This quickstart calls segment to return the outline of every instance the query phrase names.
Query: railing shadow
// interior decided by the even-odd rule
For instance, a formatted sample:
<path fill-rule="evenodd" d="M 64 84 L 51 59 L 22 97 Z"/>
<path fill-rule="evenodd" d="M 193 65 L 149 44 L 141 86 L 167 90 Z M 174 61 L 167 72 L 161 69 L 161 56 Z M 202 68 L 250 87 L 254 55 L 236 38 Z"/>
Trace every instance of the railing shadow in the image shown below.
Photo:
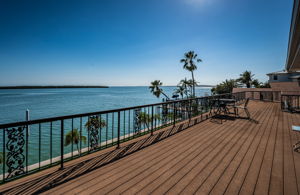
<path fill-rule="evenodd" d="M 175 127 L 171 127 L 163 131 L 158 132 L 153 135 L 137 141 L 133 143 L 126 145 L 114 150 L 100 155 L 65 168 L 48 174 L 19 185 L 14 186 L 1 192 L 0 189 L 0 194 L 39 194 L 59 185 L 63 184 L 69 181 L 84 175 L 92 171 L 100 168 L 106 165 L 122 158 L 138 151 L 152 145 L 165 139 L 182 131 L 207 119 L 207 117 L 203 118 L 197 117 L 180 124 L 176 125 Z"/>

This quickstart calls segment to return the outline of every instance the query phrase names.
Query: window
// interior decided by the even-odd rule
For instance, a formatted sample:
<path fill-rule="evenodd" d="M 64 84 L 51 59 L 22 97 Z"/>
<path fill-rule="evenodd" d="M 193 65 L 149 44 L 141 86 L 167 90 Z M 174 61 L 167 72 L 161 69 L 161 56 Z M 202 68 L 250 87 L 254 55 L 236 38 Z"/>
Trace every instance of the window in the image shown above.
<path fill-rule="evenodd" d="M 278 80 L 278 76 L 277 75 L 273 75 L 273 80 Z"/>

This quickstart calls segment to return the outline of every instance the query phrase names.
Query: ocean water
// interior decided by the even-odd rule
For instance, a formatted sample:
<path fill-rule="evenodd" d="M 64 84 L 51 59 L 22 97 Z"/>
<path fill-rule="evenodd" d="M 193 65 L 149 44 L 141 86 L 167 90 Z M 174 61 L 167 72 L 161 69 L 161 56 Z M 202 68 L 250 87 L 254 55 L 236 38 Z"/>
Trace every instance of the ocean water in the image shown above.
<path fill-rule="evenodd" d="M 30 120 L 36 119 L 76 114 L 101 111 L 161 102 L 163 98 L 157 98 L 151 94 L 148 87 L 112 87 L 106 88 L 66 89 L 24 89 L 0 90 L 0 124 L 21 121 L 25 121 L 25 113 L 26 109 L 30 109 Z M 61 133 L 60 129 L 61 125 L 60 121 L 55 121 L 52 123 L 44 123 L 29 126 L 29 130 L 28 140 L 25 140 L 28 145 L 28 165 L 36 166 L 43 162 L 60 156 L 60 143 Z M 99 139 L 102 144 L 109 140 L 116 139 L 118 130 L 117 127 L 116 113 L 100 115 L 105 120 L 107 125 L 99 131 Z M 83 125 L 87 122 L 88 117 L 71 119 L 64 120 L 64 135 L 73 130 L 77 129 L 81 131 L 82 135 L 88 139 L 89 134 L 87 128 Z M 120 136 L 126 136 L 134 133 L 133 109 L 132 111 L 121 112 L 121 129 Z M 64 154 L 69 154 L 78 151 L 78 148 L 83 149 L 89 146 L 88 142 L 83 142 L 78 145 L 71 144 L 64 147 Z M 0 131 L 0 152 L 7 155 L 8 132 L 11 130 L 6 131 L 5 140 L 3 138 L 3 128 Z M 196 95 L 201 96 L 210 95 L 210 88 L 196 88 Z M 164 92 L 170 96 L 173 94 L 175 87 L 163 87 Z M 3 148 L 3 140 L 7 146 Z M 0 176 L 3 172 L 3 169 L 0 169 Z M 141 129 L 146 129 L 145 124 Z M 9 169 L 6 165 L 5 172 Z M 150 110 L 142 110 L 148 112 Z"/>
<path fill-rule="evenodd" d="M 123 108 L 133 106 L 148 104 L 162 102 L 161 98 L 157 98 L 149 92 L 148 87 L 112 87 L 108 88 L 103 88 L 57 89 L 22 89 L 0 90 L 0 124 L 21 121 L 25 120 L 25 115 L 26 109 L 30 109 L 30 120 L 36 119 L 59 116 L 90 112 L 101 111 L 111 109 Z M 210 88 L 196 88 L 196 95 L 199 96 L 210 95 Z M 163 87 L 164 92 L 170 96 L 171 96 L 174 91 L 175 87 Z"/>

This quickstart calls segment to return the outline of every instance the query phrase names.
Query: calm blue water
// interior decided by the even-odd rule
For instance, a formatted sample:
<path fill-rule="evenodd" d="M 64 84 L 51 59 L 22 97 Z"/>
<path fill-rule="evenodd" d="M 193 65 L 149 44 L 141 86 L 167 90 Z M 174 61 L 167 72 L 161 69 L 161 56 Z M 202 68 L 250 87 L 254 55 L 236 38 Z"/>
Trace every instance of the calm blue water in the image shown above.
<path fill-rule="evenodd" d="M 30 118 L 34 119 L 59 116 L 99 111 L 155 103 L 163 101 L 157 98 L 150 93 L 148 87 L 110 87 L 112 88 L 92 89 L 34 89 L 12 90 L 0 90 L 0 123 L 5 123 L 21 121 L 25 120 L 25 113 L 26 109 L 30 109 Z M 60 126 L 60 121 L 55 121 L 52 123 L 44 123 L 40 125 L 30 125 L 30 131 L 28 139 L 28 155 L 29 166 L 55 157 L 60 156 L 60 139 L 61 135 Z M 106 120 L 106 127 L 99 131 L 99 139 L 102 143 L 117 137 L 117 126 L 116 115 L 115 114 L 102 115 L 102 119 Z M 89 117 L 85 117 L 72 120 L 64 120 L 64 135 L 74 129 L 81 130 L 83 136 L 88 137 L 88 130 L 84 126 Z M 121 136 L 130 134 L 134 132 L 133 110 L 129 111 L 121 112 Z M 73 151 L 77 151 L 77 147 L 82 148 L 88 147 L 88 143 L 82 142 L 80 146 L 76 145 L 68 145 L 64 147 L 64 153 L 66 154 Z M 210 88 L 196 88 L 196 96 L 210 95 Z M 7 154 L 7 148 L 3 148 L 3 129 L 0 133 L 0 152 Z M 165 93 L 171 96 L 176 87 L 164 87 Z M 6 133 L 5 139 L 7 143 L 8 138 Z M 0 168 L 0 175 L 3 171 Z M 141 110 L 143 111 L 149 112 L 149 110 Z M 9 168 L 5 167 L 6 172 Z M 146 127 L 140 127 L 145 129 Z"/>
<path fill-rule="evenodd" d="M 106 110 L 110 109 L 121 108 L 139 105 L 161 102 L 161 100 L 152 95 L 149 91 L 148 87 L 109 87 L 111 88 L 89 89 L 28 89 L 0 90 L 0 124 L 25 120 L 25 113 L 26 109 L 30 109 L 30 118 L 34 119 L 58 116 L 90 112 Z M 196 96 L 204 96 L 205 93 L 210 94 L 210 88 L 196 88 Z M 171 97 L 175 87 L 165 87 L 162 89 Z"/>

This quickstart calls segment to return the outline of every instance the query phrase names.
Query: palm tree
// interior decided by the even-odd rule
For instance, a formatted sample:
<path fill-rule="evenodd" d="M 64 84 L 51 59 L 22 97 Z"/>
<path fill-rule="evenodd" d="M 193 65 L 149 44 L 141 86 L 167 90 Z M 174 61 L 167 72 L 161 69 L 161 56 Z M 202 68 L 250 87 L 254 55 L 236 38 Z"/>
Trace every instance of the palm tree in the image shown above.
<path fill-rule="evenodd" d="M 102 119 L 100 121 L 100 117 L 98 116 L 94 117 L 90 117 L 87 122 L 86 121 L 85 127 L 88 129 L 93 126 L 93 127 L 97 129 L 100 128 L 106 127 L 106 121 Z"/>
<path fill-rule="evenodd" d="M 188 85 L 190 88 L 192 92 L 193 87 L 197 86 L 199 84 L 194 80 L 190 79 L 186 82 L 188 82 Z M 194 92 L 194 98 L 195 96 L 195 90 Z"/>
<path fill-rule="evenodd" d="M 251 73 L 251 71 L 247 71 L 246 69 L 246 71 L 241 74 L 240 73 L 240 78 L 237 79 L 237 81 L 241 83 L 246 85 L 247 88 L 250 88 L 251 87 L 254 75 L 254 74 Z"/>
<path fill-rule="evenodd" d="M 211 89 L 212 93 L 214 94 L 218 94 L 231 93 L 233 88 L 235 88 L 239 85 L 237 85 L 237 81 L 233 79 L 229 79 L 228 81 L 226 78 L 226 80 L 219 84 L 215 87 Z"/>
<path fill-rule="evenodd" d="M 138 118 L 139 116 L 139 121 L 141 124 L 145 124 L 148 129 L 149 129 L 149 124 L 154 120 L 160 120 L 160 115 L 158 114 L 153 114 L 153 119 L 151 115 L 144 112 L 140 112 Z"/>
<path fill-rule="evenodd" d="M 186 89 L 182 86 L 178 85 L 176 89 L 175 88 L 175 93 L 180 95 L 183 100 L 184 97 L 184 93 L 185 95 Z"/>
<path fill-rule="evenodd" d="M 79 148 L 78 145 L 82 140 L 85 144 L 86 143 L 86 139 L 88 138 L 84 137 L 86 136 L 80 135 L 80 133 L 77 128 L 75 129 L 74 129 L 68 132 L 65 136 L 65 142 L 64 140 L 65 146 L 67 146 L 71 144 L 71 143 L 76 144 L 78 152 L 79 152 Z"/>
<path fill-rule="evenodd" d="M 170 99 L 163 91 L 161 88 L 161 87 L 163 83 L 159 80 L 154 80 L 156 81 L 151 82 L 151 86 L 149 86 L 150 91 L 151 89 L 151 93 L 153 93 L 158 99 L 162 93 L 167 99 Z"/>
<path fill-rule="evenodd" d="M 182 79 L 178 85 L 183 87 L 185 90 L 184 91 L 187 98 L 188 96 L 188 91 L 189 91 L 188 87 L 191 87 L 191 83 L 185 78 L 186 79 Z"/>
<path fill-rule="evenodd" d="M 226 92 L 227 90 L 227 93 L 232 93 L 233 88 L 236 88 L 237 87 L 237 83 L 236 80 L 232 79 L 227 80 L 227 78 L 223 83 L 223 85 L 225 89 Z"/>
<path fill-rule="evenodd" d="M 251 84 L 256 88 L 261 88 L 263 84 L 261 82 L 260 83 L 258 79 L 254 79 Z"/>
<path fill-rule="evenodd" d="M 197 59 L 197 55 L 194 51 L 190 51 L 184 54 L 184 58 L 179 61 L 184 64 L 183 67 L 185 69 L 191 72 L 192 76 L 193 84 L 193 88 L 192 93 L 194 97 L 195 95 L 195 86 L 194 71 L 197 69 L 196 62 L 199 63 L 197 62 L 202 62 L 202 60 L 198 58 Z"/>
<path fill-rule="evenodd" d="M 6 153 L 0 152 L 0 164 L 2 164 L 4 160 L 4 154 Z"/>

